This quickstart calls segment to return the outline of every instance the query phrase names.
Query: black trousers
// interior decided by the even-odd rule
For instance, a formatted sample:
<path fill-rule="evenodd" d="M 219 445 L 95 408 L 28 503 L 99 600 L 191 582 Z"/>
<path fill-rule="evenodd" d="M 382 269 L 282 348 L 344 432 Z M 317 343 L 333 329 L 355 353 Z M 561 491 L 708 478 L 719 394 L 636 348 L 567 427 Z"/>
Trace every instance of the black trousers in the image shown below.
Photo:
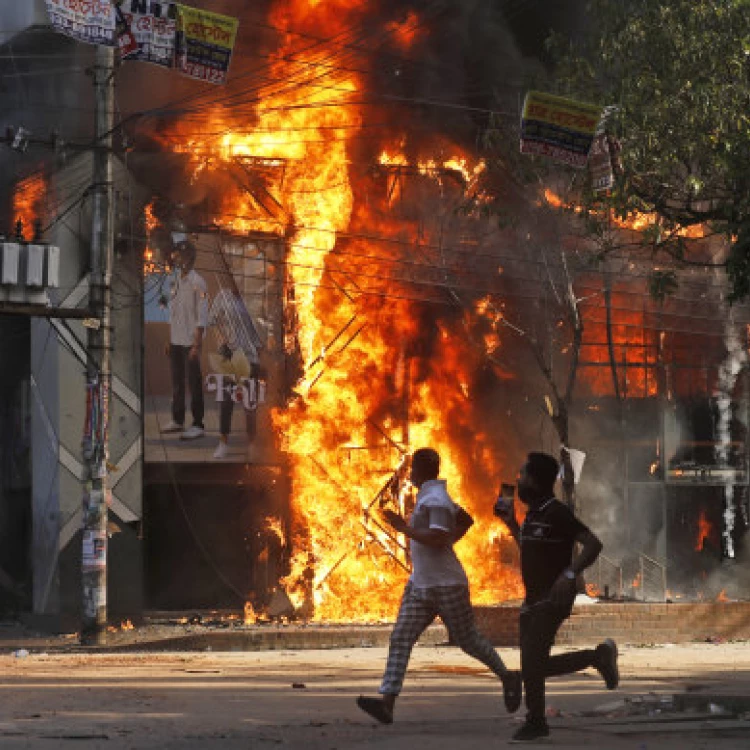
<path fill-rule="evenodd" d="M 200 359 L 198 358 L 190 359 L 189 354 L 191 347 L 170 344 L 170 361 L 172 380 L 172 416 L 175 423 L 184 425 L 186 408 L 186 394 L 185 387 L 186 379 L 190 390 L 193 425 L 203 428 L 204 410 L 203 386 Z"/>
<path fill-rule="evenodd" d="M 233 389 L 236 384 L 233 378 L 224 377 L 224 390 L 223 399 L 220 403 L 220 435 L 227 437 L 231 431 L 233 408 L 234 410 Z M 246 427 L 246 431 L 249 443 L 253 441 L 256 435 L 257 427 L 257 408 L 252 410 L 247 410 L 241 407 L 245 413 Z"/>
<path fill-rule="evenodd" d="M 521 669 L 524 686 L 528 720 L 538 722 L 545 721 L 545 678 L 573 673 L 595 665 L 596 653 L 593 649 L 576 651 L 558 655 L 549 656 L 558 630 L 570 613 L 569 608 L 561 608 L 547 601 L 533 605 L 523 605 L 520 616 L 520 635 Z"/>

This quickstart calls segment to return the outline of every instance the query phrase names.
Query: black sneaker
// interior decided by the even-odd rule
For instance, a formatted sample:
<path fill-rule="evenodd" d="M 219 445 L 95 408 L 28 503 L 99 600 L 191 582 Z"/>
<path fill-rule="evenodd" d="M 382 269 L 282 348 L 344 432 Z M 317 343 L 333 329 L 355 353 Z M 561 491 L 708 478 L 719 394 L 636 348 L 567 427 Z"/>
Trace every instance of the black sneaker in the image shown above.
<path fill-rule="evenodd" d="M 502 680 L 504 696 L 504 701 L 506 708 L 509 713 L 513 713 L 517 711 L 521 704 L 522 692 L 522 684 L 521 673 L 518 671 L 509 671 Z"/>
<path fill-rule="evenodd" d="M 376 698 L 359 696 L 356 701 L 358 707 L 382 724 L 393 724 L 393 713 L 386 705 L 382 698 Z"/>
<path fill-rule="evenodd" d="M 525 723 L 515 732 L 509 742 L 509 744 L 514 744 L 542 742 L 548 739 L 550 733 L 548 725 L 546 721 L 531 721 L 527 719 Z"/>
<path fill-rule="evenodd" d="M 607 639 L 596 647 L 596 667 L 604 679 L 607 689 L 614 690 L 619 684 L 618 651 L 616 643 L 611 639 Z"/>

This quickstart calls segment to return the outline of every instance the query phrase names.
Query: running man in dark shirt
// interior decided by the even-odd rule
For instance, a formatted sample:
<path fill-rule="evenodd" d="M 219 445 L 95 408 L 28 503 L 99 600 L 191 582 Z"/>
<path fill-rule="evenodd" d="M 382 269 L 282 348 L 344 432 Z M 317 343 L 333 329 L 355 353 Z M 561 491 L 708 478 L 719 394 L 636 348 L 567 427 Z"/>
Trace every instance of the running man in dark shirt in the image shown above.
<path fill-rule="evenodd" d="M 520 613 L 520 633 L 521 667 L 527 710 L 526 722 L 514 734 L 512 743 L 533 742 L 550 734 L 545 715 L 545 678 L 572 673 L 591 667 L 597 668 L 609 689 L 615 689 L 619 682 L 616 644 L 610 638 L 592 649 L 549 656 L 557 631 L 570 614 L 577 591 L 576 582 L 578 575 L 595 561 L 603 547 L 600 540 L 561 502 L 554 497 L 554 486 L 559 470 L 558 462 L 551 456 L 543 453 L 530 453 L 519 474 L 518 496 L 529 508 L 523 523 L 519 528 L 511 504 L 498 501 L 494 512 L 505 524 L 520 546 L 522 577 L 526 594 Z M 580 552 L 573 560 L 573 550 L 576 543 L 582 544 Z"/>

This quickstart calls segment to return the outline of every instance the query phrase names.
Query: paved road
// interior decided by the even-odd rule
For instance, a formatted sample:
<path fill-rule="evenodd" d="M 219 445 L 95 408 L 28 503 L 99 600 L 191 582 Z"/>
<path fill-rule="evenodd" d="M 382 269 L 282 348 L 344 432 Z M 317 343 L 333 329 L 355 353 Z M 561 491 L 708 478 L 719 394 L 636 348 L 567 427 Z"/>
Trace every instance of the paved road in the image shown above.
<path fill-rule="evenodd" d="M 342 750 L 355 747 L 370 750 L 476 750 L 505 745 L 521 718 L 505 715 L 497 682 L 488 672 L 454 648 L 417 646 L 393 726 L 377 726 L 354 706 L 355 696 L 376 691 L 385 657 L 384 648 L 319 651 L 235 653 L 31 654 L 24 658 L 0 655 L 0 747 L 4 748 L 76 748 L 118 750 L 126 748 L 228 748 L 303 748 L 307 750 Z M 647 750 L 737 750 L 750 748 L 750 714 L 743 718 L 750 694 L 750 643 L 732 643 L 621 649 L 622 689 L 606 692 L 594 671 L 549 682 L 548 703 L 554 714 L 551 747 Z M 704 712 L 668 711 L 668 698 L 675 694 L 714 705 L 713 712 L 740 696 L 739 719 Z M 510 666 L 517 666 L 518 652 L 504 649 L 501 653 Z"/>

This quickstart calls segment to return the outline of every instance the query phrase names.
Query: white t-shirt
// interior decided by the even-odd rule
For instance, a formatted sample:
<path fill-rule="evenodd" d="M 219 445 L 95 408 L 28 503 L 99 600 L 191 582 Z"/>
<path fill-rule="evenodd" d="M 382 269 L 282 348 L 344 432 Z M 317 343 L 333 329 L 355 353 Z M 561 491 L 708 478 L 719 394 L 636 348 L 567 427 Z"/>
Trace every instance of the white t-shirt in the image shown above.
<path fill-rule="evenodd" d="M 412 539 L 410 545 L 412 564 L 411 584 L 417 588 L 428 588 L 438 586 L 468 585 L 467 576 L 451 545 L 440 547 L 427 546 Z M 447 492 L 445 480 L 434 479 L 424 482 L 419 490 L 415 507 L 410 520 L 410 527 L 417 529 L 439 529 L 454 535 L 456 531 L 456 521 L 459 508 L 452 500 Z"/>
<path fill-rule="evenodd" d="M 184 276 L 179 270 L 172 281 L 171 295 L 169 304 L 170 316 L 170 344 L 188 347 L 193 346 L 195 329 L 199 327 L 206 330 L 208 319 L 208 310 L 207 287 L 203 278 L 192 269 Z"/>

